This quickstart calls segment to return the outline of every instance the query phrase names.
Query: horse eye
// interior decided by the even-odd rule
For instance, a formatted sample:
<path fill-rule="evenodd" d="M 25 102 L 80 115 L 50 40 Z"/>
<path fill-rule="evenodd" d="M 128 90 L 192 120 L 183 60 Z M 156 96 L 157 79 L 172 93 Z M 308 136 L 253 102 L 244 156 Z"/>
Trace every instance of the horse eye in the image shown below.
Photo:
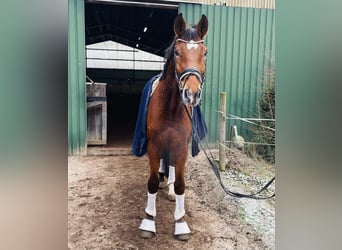
<path fill-rule="evenodd" d="M 204 56 L 207 56 L 208 52 L 209 51 L 205 51 Z"/>
<path fill-rule="evenodd" d="M 179 56 L 179 52 L 180 51 L 176 50 L 174 52 L 176 56 Z"/>

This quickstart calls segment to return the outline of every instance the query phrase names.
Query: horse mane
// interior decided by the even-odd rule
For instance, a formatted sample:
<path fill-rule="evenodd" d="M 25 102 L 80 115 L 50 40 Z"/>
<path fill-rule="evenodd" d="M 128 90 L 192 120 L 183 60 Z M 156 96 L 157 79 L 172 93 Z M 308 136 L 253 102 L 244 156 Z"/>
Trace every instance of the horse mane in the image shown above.
<path fill-rule="evenodd" d="M 165 50 L 165 54 L 164 57 L 166 60 L 166 61 L 163 68 L 162 74 L 160 79 L 162 80 L 165 79 L 168 67 L 169 67 L 170 62 L 173 57 L 174 51 L 174 47 L 177 39 L 181 38 L 187 41 L 193 40 L 195 41 L 200 40 L 200 38 L 197 32 L 197 25 L 189 25 L 185 30 L 181 37 L 175 37 L 169 47 Z"/>

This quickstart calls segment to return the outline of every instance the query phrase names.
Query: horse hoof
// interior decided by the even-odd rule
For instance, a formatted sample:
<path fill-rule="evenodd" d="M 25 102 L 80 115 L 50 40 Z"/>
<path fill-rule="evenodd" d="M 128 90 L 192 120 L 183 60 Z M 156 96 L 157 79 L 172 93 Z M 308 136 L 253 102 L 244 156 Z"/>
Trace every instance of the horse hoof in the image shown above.
<path fill-rule="evenodd" d="M 168 200 L 171 201 L 175 201 L 176 199 L 176 198 L 175 194 L 168 194 Z"/>
<path fill-rule="evenodd" d="M 177 235 L 175 236 L 177 240 L 184 241 L 185 241 L 189 240 L 190 236 L 190 234 L 179 234 L 181 235 Z"/>
<path fill-rule="evenodd" d="M 168 185 L 166 181 L 162 181 L 164 182 L 159 182 L 159 189 L 163 189 L 167 187 Z"/>
<path fill-rule="evenodd" d="M 141 236 L 140 234 L 141 238 L 147 239 L 151 239 L 154 235 L 154 233 L 149 231 L 141 230 Z"/>

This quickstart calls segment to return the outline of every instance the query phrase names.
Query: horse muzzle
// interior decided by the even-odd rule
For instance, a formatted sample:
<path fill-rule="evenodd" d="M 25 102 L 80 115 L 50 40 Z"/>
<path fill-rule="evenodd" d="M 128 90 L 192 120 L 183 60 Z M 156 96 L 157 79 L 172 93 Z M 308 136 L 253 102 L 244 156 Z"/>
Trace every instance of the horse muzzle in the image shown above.
<path fill-rule="evenodd" d="M 201 94 L 202 90 L 200 89 L 194 93 L 193 92 L 191 89 L 185 88 L 182 92 L 182 99 L 184 104 L 186 105 L 197 106 L 200 102 L 201 98 Z"/>
<path fill-rule="evenodd" d="M 201 74 L 199 70 L 195 68 L 191 67 L 184 70 L 184 71 L 179 74 L 175 71 L 176 78 L 178 83 L 178 86 L 181 92 L 183 103 L 186 105 L 190 104 L 192 106 L 196 106 L 200 103 L 201 97 L 202 88 L 205 78 L 205 74 Z M 191 85 L 198 85 L 196 91 L 192 90 Z M 190 81 L 195 81 L 195 84 L 189 84 Z M 191 76 L 195 78 L 190 79 Z"/>

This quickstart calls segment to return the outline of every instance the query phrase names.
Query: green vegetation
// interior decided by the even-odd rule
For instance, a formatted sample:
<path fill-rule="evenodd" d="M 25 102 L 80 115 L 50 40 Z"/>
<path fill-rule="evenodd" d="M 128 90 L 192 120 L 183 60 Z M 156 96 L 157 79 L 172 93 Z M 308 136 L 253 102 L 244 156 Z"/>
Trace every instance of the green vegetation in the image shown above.
<path fill-rule="evenodd" d="M 274 68 L 270 68 L 265 74 L 263 78 L 263 88 L 259 99 L 258 112 L 258 117 L 261 119 L 275 119 L 275 72 Z M 252 135 L 251 141 L 256 143 L 267 144 L 275 144 L 275 121 L 259 121 L 260 126 L 250 125 L 248 128 Z M 273 164 L 275 161 L 275 145 L 246 145 L 245 151 L 250 157 L 257 158 L 261 158 L 266 161 Z"/>

